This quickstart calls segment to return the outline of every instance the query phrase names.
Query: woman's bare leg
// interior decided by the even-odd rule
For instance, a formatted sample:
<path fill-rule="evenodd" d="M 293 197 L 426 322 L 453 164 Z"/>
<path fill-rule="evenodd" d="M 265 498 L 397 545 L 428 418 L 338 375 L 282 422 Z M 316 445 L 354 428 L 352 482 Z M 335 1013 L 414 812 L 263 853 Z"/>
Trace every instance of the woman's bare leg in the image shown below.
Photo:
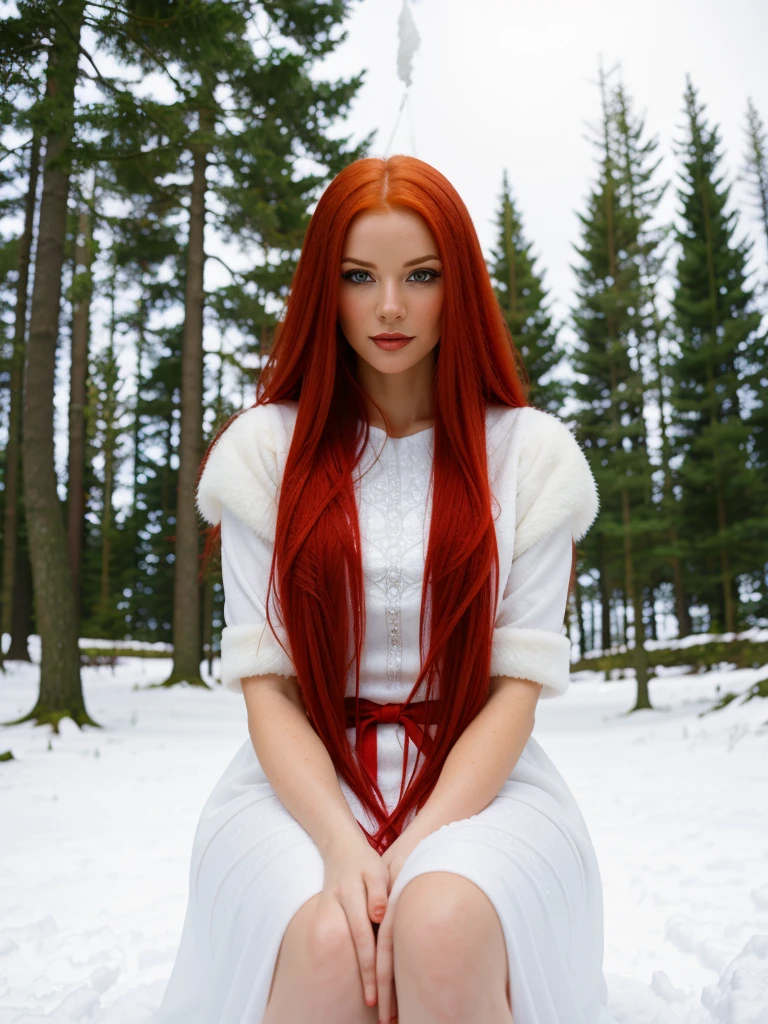
<path fill-rule="evenodd" d="M 340 905 L 332 904 L 324 907 L 322 913 L 318 913 L 319 894 L 306 902 L 293 917 L 286 931 L 279 951 L 267 1008 L 261 1024 L 377 1024 L 377 1008 L 366 1006 L 357 957 L 346 916 Z"/>
<path fill-rule="evenodd" d="M 487 896 L 472 882 L 452 872 L 437 871 L 417 876 L 404 887 L 396 906 L 393 933 L 395 978 L 400 1024 L 468 1024 L 481 1021 L 485 1024 L 513 1024 L 509 987 L 507 951 L 498 915 Z"/>

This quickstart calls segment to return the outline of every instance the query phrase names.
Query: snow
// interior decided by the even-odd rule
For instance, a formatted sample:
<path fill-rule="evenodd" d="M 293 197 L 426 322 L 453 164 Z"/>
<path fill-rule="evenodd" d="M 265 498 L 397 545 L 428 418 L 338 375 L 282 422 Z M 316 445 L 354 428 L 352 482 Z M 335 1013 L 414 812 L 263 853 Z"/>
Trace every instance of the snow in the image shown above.
<path fill-rule="evenodd" d="M 87 709 L 104 728 L 83 731 L 64 719 L 59 736 L 28 724 L 2 729 L 0 751 L 12 749 L 14 760 L 0 764 L 0 1024 L 149 1024 L 157 1007 L 173 963 L 184 915 L 192 835 L 205 798 L 247 735 L 243 698 L 229 691 L 194 688 L 149 689 L 171 671 L 169 659 L 125 657 L 116 667 L 85 668 L 83 678 Z M 654 710 L 626 714 L 635 699 L 632 679 L 604 682 L 601 673 L 580 673 L 565 697 L 539 702 L 535 733 L 575 794 L 591 832 L 603 875 L 605 908 L 605 969 L 612 1013 L 623 1024 L 767 1024 L 768 1009 L 768 702 L 757 699 L 702 715 L 722 692 L 744 692 L 765 670 L 719 670 L 700 675 L 666 674 L 650 684 Z M 35 701 L 38 669 L 33 665 L 10 663 L 0 686 L 0 719 L 5 721 L 27 712 Z"/>
<path fill-rule="evenodd" d="M 692 633 L 684 637 L 658 640 L 647 639 L 644 644 L 647 650 L 673 649 L 678 650 L 715 642 L 729 643 L 735 641 L 750 641 L 754 643 L 768 643 L 768 629 L 759 627 L 753 627 L 740 633 L 732 633 L 713 634 L 705 633 Z M 629 649 L 626 645 L 622 644 L 601 650 L 589 651 L 584 654 L 584 660 L 627 653 Z"/>

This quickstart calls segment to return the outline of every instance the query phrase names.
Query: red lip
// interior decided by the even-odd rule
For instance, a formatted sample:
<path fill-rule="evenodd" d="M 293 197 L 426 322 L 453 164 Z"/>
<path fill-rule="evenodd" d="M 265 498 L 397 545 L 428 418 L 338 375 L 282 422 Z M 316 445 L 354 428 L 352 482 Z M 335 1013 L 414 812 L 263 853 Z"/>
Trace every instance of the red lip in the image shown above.
<path fill-rule="evenodd" d="M 392 341 L 397 340 L 411 340 L 415 336 L 410 336 L 400 333 L 394 332 L 396 333 L 380 333 L 374 336 L 371 336 L 372 340 L 388 340 Z"/>

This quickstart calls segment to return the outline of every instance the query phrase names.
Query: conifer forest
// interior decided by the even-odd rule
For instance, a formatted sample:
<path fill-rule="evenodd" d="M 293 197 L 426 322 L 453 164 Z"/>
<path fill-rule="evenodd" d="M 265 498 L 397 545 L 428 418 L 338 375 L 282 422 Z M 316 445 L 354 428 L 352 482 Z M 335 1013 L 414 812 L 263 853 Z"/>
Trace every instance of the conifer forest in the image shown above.
<path fill-rule="evenodd" d="M 162 685 L 205 685 L 200 665 L 216 658 L 223 622 L 223 590 L 215 559 L 199 572 L 205 538 L 194 500 L 197 469 L 208 442 L 230 415 L 255 401 L 258 372 L 272 341 L 314 203 L 328 182 L 347 162 L 382 152 L 382 139 L 353 140 L 344 123 L 366 73 L 328 80 L 316 68 L 341 41 L 352 0 L 229 0 L 19 0 L 3 6 L 0 34 L 0 380 L 2 611 L 5 662 L 30 659 L 30 636 L 41 641 L 40 693 L 26 718 L 55 726 L 63 716 L 92 725 L 81 683 L 81 666 L 116 657 L 131 642 L 148 657 L 172 652 L 172 669 Z M 622 75 L 599 72 L 600 119 L 591 139 L 593 169 L 571 254 L 577 287 L 567 324 L 556 319 L 516 187 L 513 161 L 499 169 L 495 243 L 486 260 L 501 307 L 526 368 L 531 403 L 566 420 L 585 449 L 601 494 L 600 516 L 582 544 L 566 623 L 581 663 L 635 669 L 638 707 L 649 707 L 648 685 L 665 639 L 717 635 L 731 651 L 717 660 L 751 664 L 756 650 L 739 637 L 768 623 L 768 137 L 764 97 L 743 97 L 743 151 L 735 155 L 753 200 L 749 212 L 734 204 L 720 132 L 691 76 L 679 98 L 681 132 L 661 174 L 659 141 Z M 676 197 L 674 219 L 660 223 L 658 206 L 669 191 Z M 750 241 L 744 226 L 747 213 L 759 227 Z"/>

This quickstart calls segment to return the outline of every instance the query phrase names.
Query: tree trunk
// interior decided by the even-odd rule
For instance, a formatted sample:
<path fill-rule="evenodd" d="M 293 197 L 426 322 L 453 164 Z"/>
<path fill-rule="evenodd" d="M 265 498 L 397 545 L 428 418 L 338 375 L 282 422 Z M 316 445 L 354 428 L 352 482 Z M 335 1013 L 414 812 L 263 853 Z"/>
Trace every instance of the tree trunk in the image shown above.
<path fill-rule="evenodd" d="M 28 638 L 32 631 L 32 591 L 31 572 L 27 546 L 19 547 L 15 570 L 15 577 L 11 623 L 11 642 L 7 655 L 7 660 L 26 661 L 31 661 L 28 646 Z"/>
<path fill-rule="evenodd" d="M 213 655 L 213 625 L 214 597 L 213 582 L 210 576 L 204 579 L 202 586 L 203 599 L 202 618 L 203 656 L 207 661 L 208 673 L 212 677 Z"/>
<path fill-rule="evenodd" d="M 145 346 L 145 338 L 147 307 L 144 291 L 144 276 L 142 273 L 141 284 L 141 294 L 139 298 L 136 349 L 136 391 L 134 403 L 132 431 L 133 458 L 132 467 L 132 483 L 133 489 L 131 514 L 134 525 L 134 549 L 138 551 L 139 540 L 138 529 L 138 514 L 137 501 L 141 460 L 141 427 L 140 420 L 141 398 L 143 379 L 143 361 Z"/>
<path fill-rule="evenodd" d="M 598 603 L 594 598 L 591 602 L 591 638 L 590 649 L 594 651 L 598 649 L 597 641 L 598 631 L 597 614 L 598 616 Z"/>
<path fill-rule="evenodd" d="M 680 637 L 689 636 L 693 631 L 693 626 L 688 606 L 683 574 L 682 560 L 678 557 L 673 557 L 671 561 L 672 565 L 675 600 L 675 610 L 678 621 L 678 632 Z M 671 544 L 676 545 L 678 541 L 677 527 L 672 526 L 669 533 Z"/>
<path fill-rule="evenodd" d="M 25 719 L 50 724 L 56 732 L 60 718 L 68 716 L 79 724 L 95 724 L 86 712 L 81 684 L 77 624 L 65 528 L 58 494 L 54 458 L 54 386 L 69 183 L 69 153 L 73 130 L 74 98 L 84 0 L 63 0 L 58 9 L 58 27 L 50 50 L 46 85 L 48 97 L 56 99 L 56 128 L 48 131 L 24 387 L 23 444 L 24 495 L 38 628 L 42 649 L 39 697 L 35 706 Z"/>
<path fill-rule="evenodd" d="M 582 659 L 591 646 L 588 642 L 585 629 L 585 618 L 583 608 L 583 591 L 577 575 L 574 588 L 574 603 L 580 639 L 580 652 Z"/>
<path fill-rule="evenodd" d="M 204 237 L 207 156 L 209 147 L 205 141 L 193 145 L 193 177 L 191 193 L 181 377 L 181 410 L 175 552 L 173 629 L 174 659 L 172 672 L 164 686 L 184 681 L 194 685 L 205 685 L 200 676 L 201 635 L 200 630 L 199 529 L 195 498 L 196 479 L 202 452 L 203 377 Z M 202 134 L 213 128 L 212 112 L 203 108 L 199 112 L 199 129 Z"/>
<path fill-rule="evenodd" d="M 720 565 L 723 597 L 724 631 L 728 633 L 736 632 L 736 611 L 733 590 L 733 576 L 728 548 L 724 545 L 720 552 Z M 716 474 L 717 510 L 718 528 L 721 535 L 725 533 L 728 524 L 722 485 L 720 474 Z"/>
<path fill-rule="evenodd" d="M 104 453 L 104 479 L 102 521 L 102 543 L 100 589 L 100 608 L 105 613 L 109 602 L 110 588 L 110 573 L 112 514 L 112 505 L 114 485 L 114 436 L 107 435 Z"/>
<path fill-rule="evenodd" d="M 169 419 L 163 440 L 166 446 L 165 453 L 165 459 L 162 469 L 162 475 L 160 493 L 160 500 L 162 516 L 164 523 L 168 520 L 171 510 L 171 501 L 170 497 L 171 489 L 171 460 L 174 453 L 172 420 Z"/>
<path fill-rule="evenodd" d="M 116 458 L 118 406 L 119 372 L 115 356 L 116 308 L 116 285 L 117 267 L 113 263 L 110 293 L 111 307 L 108 350 L 103 362 L 103 378 L 104 396 L 101 410 L 104 427 L 102 450 L 104 462 L 104 477 L 102 498 L 101 545 L 101 565 L 99 599 L 99 610 L 102 627 L 106 625 L 110 593 L 110 570 L 114 483 Z"/>
<path fill-rule="evenodd" d="M 601 604 L 601 648 L 604 653 L 611 647 L 611 640 L 610 595 L 607 576 L 607 570 L 606 539 L 604 535 L 600 538 L 600 572 L 599 576 Z"/>
<path fill-rule="evenodd" d="M 23 380 L 28 302 L 30 257 L 33 235 L 40 153 L 40 137 L 34 133 L 31 144 L 24 227 L 19 243 L 13 348 L 11 365 L 8 428 L 4 482 L 5 496 L 3 540 L 2 617 L 1 633 L 10 633 L 11 641 L 8 655 L 10 659 L 14 650 L 27 650 L 26 635 L 14 643 L 14 595 L 16 591 L 16 566 L 20 516 L 21 420 L 23 400 Z M 3 660 L 0 646 L 0 662 Z"/>
<path fill-rule="evenodd" d="M 626 597 L 633 608 L 634 628 L 634 644 L 632 652 L 632 659 L 636 674 L 637 684 L 635 710 L 651 708 L 649 696 L 647 654 L 645 647 L 645 632 L 642 590 L 636 585 L 631 535 L 631 515 L 629 494 L 627 488 L 622 488 L 622 513 L 624 544 L 625 589 Z M 626 611 L 625 613 L 625 632 L 626 630 Z"/>
<path fill-rule="evenodd" d="M 663 480 L 662 495 L 662 512 L 674 510 L 672 470 L 669 464 L 669 430 L 664 405 L 665 401 L 664 376 L 658 333 L 654 341 L 654 360 L 657 380 Z M 680 638 L 691 634 L 692 626 L 686 597 L 682 561 L 678 555 L 672 555 L 670 559 L 674 587 L 676 616 L 678 620 L 678 634 Z M 669 531 L 669 538 L 672 545 L 676 547 L 678 540 L 677 528 L 673 524 Z M 653 305 L 654 322 L 659 322 L 654 296 Z"/>
<path fill-rule="evenodd" d="M 654 641 L 658 641 L 658 628 L 656 612 L 656 589 L 651 585 L 648 589 L 649 619 L 649 626 L 650 638 Z"/>
<path fill-rule="evenodd" d="M 81 210 L 78 216 L 78 241 L 75 247 L 75 293 L 72 322 L 69 419 L 68 486 L 67 502 L 69 562 L 76 608 L 79 620 L 80 604 L 80 572 L 82 555 L 85 509 L 84 473 L 85 463 L 85 416 L 90 326 L 91 280 L 91 266 L 93 259 L 90 219 L 87 210 Z"/>

